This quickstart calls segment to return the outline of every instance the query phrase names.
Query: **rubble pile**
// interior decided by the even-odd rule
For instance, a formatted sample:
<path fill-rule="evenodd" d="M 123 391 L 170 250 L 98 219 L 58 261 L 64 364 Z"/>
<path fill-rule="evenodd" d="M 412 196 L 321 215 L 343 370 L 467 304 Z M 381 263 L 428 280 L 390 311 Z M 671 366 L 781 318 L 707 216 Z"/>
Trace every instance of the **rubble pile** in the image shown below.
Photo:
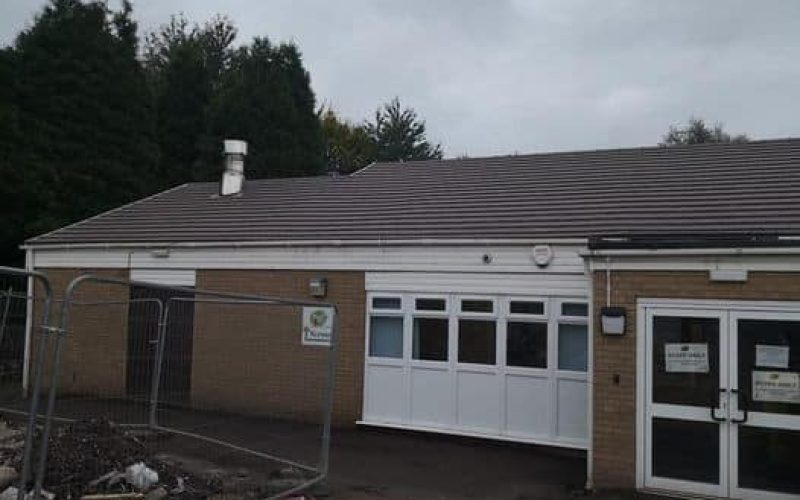
<path fill-rule="evenodd" d="M 47 498 L 82 500 L 142 499 L 146 500 L 214 498 L 237 499 L 263 498 L 278 488 L 287 486 L 287 481 L 302 482 L 302 475 L 285 469 L 265 483 L 259 483 L 244 473 L 226 475 L 217 469 L 208 472 L 188 469 L 179 461 L 155 451 L 154 441 L 159 439 L 162 449 L 167 436 L 144 432 L 135 432 L 117 425 L 106 419 L 88 419 L 71 424 L 54 427 L 48 442 L 48 455 L 44 484 Z M 21 469 L 24 432 L 0 419 L 0 500 L 16 497 L 17 471 Z M 34 446 L 38 449 L 41 429 L 37 429 Z"/>

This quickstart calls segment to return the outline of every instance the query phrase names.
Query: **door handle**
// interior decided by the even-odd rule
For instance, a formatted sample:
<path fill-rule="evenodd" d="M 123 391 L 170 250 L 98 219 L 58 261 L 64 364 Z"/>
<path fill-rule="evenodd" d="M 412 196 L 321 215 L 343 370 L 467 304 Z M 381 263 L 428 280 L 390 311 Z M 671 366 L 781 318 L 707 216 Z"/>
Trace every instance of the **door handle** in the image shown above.
<path fill-rule="evenodd" d="M 735 395 L 737 400 L 737 408 L 741 410 L 744 416 L 740 419 L 732 418 L 729 420 L 733 423 L 740 424 L 748 422 L 747 398 L 746 394 L 742 394 L 738 389 L 730 389 L 731 394 Z M 744 404 L 741 403 L 744 399 Z M 744 398 L 741 397 L 744 395 Z"/>
<path fill-rule="evenodd" d="M 717 408 L 712 404 L 709 408 L 710 414 L 710 418 L 715 421 L 719 422 L 723 422 L 726 421 L 726 418 L 722 417 L 721 418 L 716 416 L 716 412 Z M 724 388 L 720 388 L 718 392 L 718 394 L 722 394 L 728 391 Z M 719 397 L 717 397 L 717 404 L 719 404 Z"/>

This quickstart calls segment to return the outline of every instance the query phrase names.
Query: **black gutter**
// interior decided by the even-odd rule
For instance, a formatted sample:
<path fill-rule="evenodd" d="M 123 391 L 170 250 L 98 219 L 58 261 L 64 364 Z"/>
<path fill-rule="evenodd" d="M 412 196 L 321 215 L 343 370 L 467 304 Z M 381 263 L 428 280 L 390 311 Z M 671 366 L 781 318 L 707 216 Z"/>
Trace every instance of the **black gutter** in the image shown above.
<path fill-rule="evenodd" d="M 676 249 L 713 248 L 747 248 L 770 247 L 795 247 L 800 246 L 800 235 L 792 235 L 772 233 L 719 233 L 701 234 L 693 233 L 679 234 L 638 233 L 634 234 L 612 234 L 599 236 L 590 236 L 587 247 L 591 250 L 632 249 Z"/>

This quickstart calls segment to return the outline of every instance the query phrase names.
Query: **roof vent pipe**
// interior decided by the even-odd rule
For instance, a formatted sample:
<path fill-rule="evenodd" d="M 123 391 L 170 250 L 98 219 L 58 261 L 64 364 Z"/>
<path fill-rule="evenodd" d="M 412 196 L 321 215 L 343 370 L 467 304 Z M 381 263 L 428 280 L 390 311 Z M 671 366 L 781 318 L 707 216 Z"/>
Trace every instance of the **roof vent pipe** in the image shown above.
<path fill-rule="evenodd" d="M 239 140 L 224 140 L 224 170 L 220 187 L 220 195 L 226 196 L 240 193 L 242 189 L 244 180 L 244 158 L 247 154 L 247 142 Z"/>

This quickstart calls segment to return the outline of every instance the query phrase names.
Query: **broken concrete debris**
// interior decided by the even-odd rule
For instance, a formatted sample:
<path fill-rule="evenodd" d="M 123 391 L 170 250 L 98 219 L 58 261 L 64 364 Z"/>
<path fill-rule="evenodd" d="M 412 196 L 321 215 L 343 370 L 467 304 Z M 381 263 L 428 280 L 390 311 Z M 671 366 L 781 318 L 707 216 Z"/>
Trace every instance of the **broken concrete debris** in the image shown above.
<path fill-rule="evenodd" d="M 0 495 L 0 500 L 17 500 L 18 492 L 19 490 L 15 487 L 12 486 L 5 489 Z M 56 498 L 54 494 L 46 491 L 42 491 L 39 498 L 46 500 L 53 500 Z M 33 500 L 33 492 L 28 492 L 25 496 L 25 500 Z"/>
<path fill-rule="evenodd" d="M 295 488 L 310 479 L 310 472 L 292 467 L 270 470 L 228 469 L 211 460 L 195 456 L 185 450 L 192 449 L 183 439 L 170 434 L 139 429 L 135 430 L 118 425 L 107 419 L 94 418 L 54 426 L 48 441 L 48 458 L 45 469 L 43 498 L 73 500 L 122 500 L 131 499 L 154 500 L 181 499 L 237 499 L 248 500 L 262 498 Z M 16 500 L 18 492 L 15 482 L 21 467 L 25 433 L 0 417 L 0 500 Z M 40 449 L 41 427 L 34 432 L 34 449 Z M 184 454 L 164 452 L 184 450 Z M 31 492 L 25 496 L 33 500 Z"/>

